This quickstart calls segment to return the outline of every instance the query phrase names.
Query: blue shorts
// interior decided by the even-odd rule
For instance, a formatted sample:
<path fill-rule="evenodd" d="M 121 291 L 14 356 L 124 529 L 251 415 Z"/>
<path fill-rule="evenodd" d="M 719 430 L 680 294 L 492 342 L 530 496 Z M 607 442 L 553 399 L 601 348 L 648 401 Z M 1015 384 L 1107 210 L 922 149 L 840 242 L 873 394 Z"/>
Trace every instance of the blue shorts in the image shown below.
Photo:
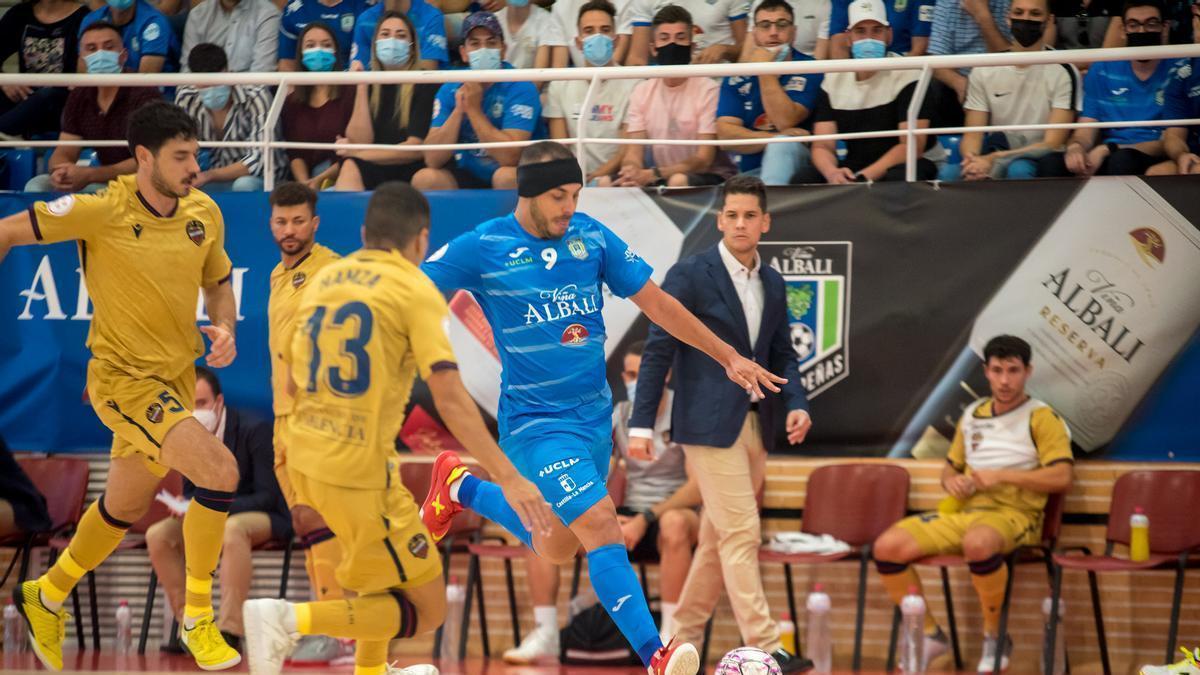
<path fill-rule="evenodd" d="M 611 416 L 590 422 L 576 422 L 568 424 L 558 419 L 531 426 L 522 433 L 501 440 L 500 445 L 519 473 L 535 484 L 564 525 L 568 526 L 598 502 L 607 496 L 607 480 L 612 452 L 612 437 Z"/>

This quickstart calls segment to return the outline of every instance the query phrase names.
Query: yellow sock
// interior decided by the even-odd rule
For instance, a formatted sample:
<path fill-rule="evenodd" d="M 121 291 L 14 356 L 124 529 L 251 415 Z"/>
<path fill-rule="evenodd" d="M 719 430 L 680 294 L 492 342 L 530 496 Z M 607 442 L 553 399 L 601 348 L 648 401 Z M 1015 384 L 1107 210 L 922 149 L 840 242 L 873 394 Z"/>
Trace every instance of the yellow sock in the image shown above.
<path fill-rule="evenodd" d="M 380 593 L 349 599 L 304 603 L 296 605 L 297 631 L 302 634 L 317 634 L 363 641 L 387 641 L 397 637 L 408 637 L 416 633 L 416 611 L 400 593 Z"/>
<path fill-rule="evenodd" d="M 82 576 L 97 567 L 112 553 L 123 538 L 130 524 L 112 518 L 103 507 L 102 496 L 85 511 L 68 547 L 59 557 L 55 563 L 38 581 L 44 596 L 52 604 L 61 605 Z"/>
<path fill-rule="evenodd" d="M 972 575 L 972 581 L 982 605 L 984 630 L 985 634 L 993 636 L 998 635 L 1000 614 L 1004 598 L 1008 575 L 1008 568 L 1003 562 L 1002 556 L 998 555 L 986 561 L 971 563 Z"/>
<path fill-rule="evenodd" d="M 319 601 L 343 599 L 345 596 L 336 578 L 336 571 L 341 561 L 342 554 L 340 545 L 336 538 L 331 538 L 311 545 L 306 554 L 306 567 L 315 598 Z"/>
<path fill-rule="evenodd" d="M 903 598 L 908 594 L 910 587 L 915 587 L 918 594 L 923 596 L 922 582 L 916 572 L 910 566 L 877 561 L 877 567 L 880 572 L 880 577 L 885 589 L 895 605 L 899 606 Z M 935 634 L 939 627 L 931 612 L 927 610 L 925 616 L 925 634 L 930 635 Z"/>
<path fill-rule="evenodd" d="M 389 641 L 385 640 L 378 641 L 360 640 L 356 643 L 354 675 L 383 675 L 386 669 Z"/>
<path fill-rule="evenodd" d="M 186 589 L 184 613 L 185 620 L 213 614 L 211 595 L 213 573 L 218 565 L 229 507 L 233 497 L 232 493 L 197 488 L 183 521 L 182 528 L 186 568 Z"/>

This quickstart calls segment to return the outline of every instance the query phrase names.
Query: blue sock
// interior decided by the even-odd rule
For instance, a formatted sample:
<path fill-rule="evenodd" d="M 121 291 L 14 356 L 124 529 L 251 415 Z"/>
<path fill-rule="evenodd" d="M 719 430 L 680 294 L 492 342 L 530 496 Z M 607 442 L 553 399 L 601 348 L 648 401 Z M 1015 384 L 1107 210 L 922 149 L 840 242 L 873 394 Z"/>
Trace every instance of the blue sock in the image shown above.
<path fill-rule="evenodd" d="M 458 501 L 463 507 L 471 509 L 502 526 L 519 539 L 529 548 L 533 548 L 531 532 L 525 529 L 518 515 L 507 502 L 500 487 L 493 483 L 484 481 L 468 473 L 463 476 L 458 495 Z"/>
<path fill-rule="evenodd" d="M 589 576 L 596 595 L 629 643 L 635 648 L 644 665 L 649 666 L 651 658 L 657 650 L 663 646 L 646 601 L 643 589 L 631 564 L 625 547 L 621 544 L 610 544 L 595 549 L 588 553 Z"/>

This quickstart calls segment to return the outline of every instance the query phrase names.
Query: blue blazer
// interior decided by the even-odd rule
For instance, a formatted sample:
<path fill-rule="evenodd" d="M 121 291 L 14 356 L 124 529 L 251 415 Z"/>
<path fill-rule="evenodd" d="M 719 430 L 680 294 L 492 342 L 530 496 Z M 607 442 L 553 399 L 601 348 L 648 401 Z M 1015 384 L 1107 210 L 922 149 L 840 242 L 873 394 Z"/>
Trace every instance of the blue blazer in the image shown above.
<path fill-rule="evenodd" d="M 799 377 L 797 357 L 790 341 L 790 329 L 786 306 L 785 281 L 775 269 L 764 265 L 759 268 L 764 290 L 764 309 L 757 342 L 751 345 L 744 311 L 717 246 L 678 262 L 669 270 L 662 285 L 717 336 L 776 375 L 788 378 L 779 395 L 764 390 L 768 397 L 758 405 L 765 449 L 774 449 L 776 419 L 790 410 L 809 409 L 806 394 Z M 674 338 L 656 324 L 651 326 L 643 355 L 630 427 L 653 428 L 668 369 L 671 373 L 675 394 L 672 412 L 672 441 L 683 444 L 729 447 L 736 441 L 751 405 L 747 393 L 727 378 L 724 368 L 702 352 Z"/>

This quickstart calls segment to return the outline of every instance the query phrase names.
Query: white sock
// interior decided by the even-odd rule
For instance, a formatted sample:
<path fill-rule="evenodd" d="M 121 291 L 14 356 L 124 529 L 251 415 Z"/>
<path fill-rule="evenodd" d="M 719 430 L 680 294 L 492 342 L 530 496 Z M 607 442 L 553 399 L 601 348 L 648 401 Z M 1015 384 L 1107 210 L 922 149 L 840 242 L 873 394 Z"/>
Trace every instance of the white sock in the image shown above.
<path fill-rule="evenodd" d="M 55 613 L 62 608 L 63 604 L 62 602 L 51 602 L 43 592 L 39 590 L 40 600 L 44 607 Z"/>
<path fill-rule="evenodd" d="M 675 632 L 674 621 L 674 616 L 678 607 L 678 603 L 673 603 L 661 602 L 661 627 L 660 632 L 665 635 L 671 635 Z"/>
<path fill-rule="evenodd" d="M 549 631 L 558 631 L 558 618 L 556 606 L 534 606 L 534 612 L 535 622 L 538 629 L 543 629 Z"/>
<path fill-rule="evenodd" d="M 465 472 L 450 485 L 449 493 L 452 501 L 459 503 L 459 491 L 463 481 L 463 477 L 469 475 L 469 472 Z"/>
<path fill-rule="evenodd" d="M 292 603 L 287 603 L 288 610 L 285 614 L 283 620 L 283 628 L 290 634 L 298 634 L 298 622 L 295 605 Z"/>

